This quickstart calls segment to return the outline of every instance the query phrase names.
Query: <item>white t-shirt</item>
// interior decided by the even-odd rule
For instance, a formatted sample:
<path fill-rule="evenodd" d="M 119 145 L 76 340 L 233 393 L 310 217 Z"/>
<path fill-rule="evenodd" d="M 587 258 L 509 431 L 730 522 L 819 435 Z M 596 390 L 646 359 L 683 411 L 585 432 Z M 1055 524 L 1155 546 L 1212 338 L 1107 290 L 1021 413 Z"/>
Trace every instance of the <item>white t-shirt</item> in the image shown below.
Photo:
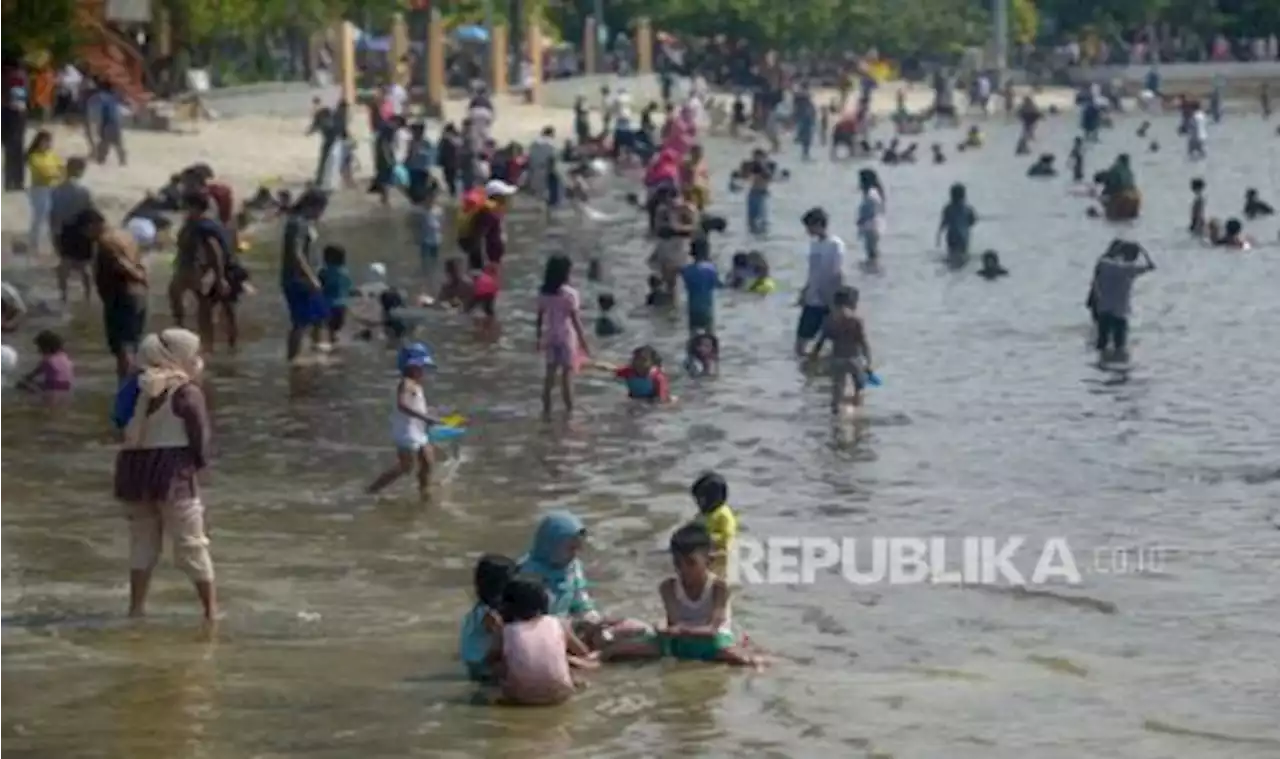
<path fill-rule="evenodd" d="M 144 217 L 134 216 L 126 222 L 126 229 L 133 238 L 140 249 L 148 250 L 155 245 L 158 233 L 157 227 L 151 220 Z"/>
<path fill-rule="evenodd" d="M 843 272 L 846 248 L 844 243 L 838 236 L 830 235 L 824 238 L 815 239 L 811 242 L 808 257 L 808 268 L 804 296 L 804 305 L 816 307 L 829 307 L 836 290 L 843 285 Z"/>
<path fill-rule="evenodd" d="M 1192 133 L 1195 140 L 1202 142 L 1207 141 L 1207 117 L 1203 111 L 1197 110 L 1192 117 L 1193 126 Z"/>
<path fill-rule="evenodd" d="M 391 103 L 393 112 L 397 115 L 403 115 L 408 98 L 408 94 L 405 88 L 401 85 L 397 83 L 392 83 L 388 89 L 387 96 Z"/>
<path fill-rule="evenodd" d="M 615 129 L 626 131 L 632 129 L 631 97 L 626 91 L 620 91 L 611 99 L 609 109 L 613 118 Z"/>
<path fill-rule="evenodd" d="M 556 155 L 557 151 L 555 145 L 547 138 L 540 137 L 530 145 L 528 157 L 528 162 L 531 169 L 545 170 Z"/>

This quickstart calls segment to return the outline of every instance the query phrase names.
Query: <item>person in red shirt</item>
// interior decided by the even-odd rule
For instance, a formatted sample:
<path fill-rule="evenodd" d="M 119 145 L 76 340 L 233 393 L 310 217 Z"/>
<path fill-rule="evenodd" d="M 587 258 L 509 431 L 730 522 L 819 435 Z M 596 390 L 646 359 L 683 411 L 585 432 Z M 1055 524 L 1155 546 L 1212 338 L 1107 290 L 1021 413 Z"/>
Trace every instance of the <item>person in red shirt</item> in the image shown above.
<path fill-rule="evenodd" d="M 614 376 L 626 384 L 629 398 L 650 401 L 657 403 L 669 403 L 675 399 L 670 395 L 669 381 L 662 369 L 662 357 L 651 345 L 645 345 L 634 349 L 630 363 L 619 367 L 607 363 L 595 364 L 597 368 L 613 372 Z"/>

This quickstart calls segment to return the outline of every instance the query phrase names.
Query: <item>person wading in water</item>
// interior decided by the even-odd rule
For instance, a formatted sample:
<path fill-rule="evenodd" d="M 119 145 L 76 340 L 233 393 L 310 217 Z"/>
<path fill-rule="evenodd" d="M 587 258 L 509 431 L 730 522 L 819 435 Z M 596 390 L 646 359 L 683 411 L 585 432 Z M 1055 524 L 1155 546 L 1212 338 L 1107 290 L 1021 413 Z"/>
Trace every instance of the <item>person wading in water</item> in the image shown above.
<path fill-rule="evenodd" d="M 217 304 L 222 306 L 228 332 L 228 346 L 234 349 L 237 338 L 237 327 L 233 302 L 235 293 L 230 276 L 231 253 L 226 231 L 217 220 L 208 217 L 211 203 L 205 194 L 190 193 L 184 199 L 187 217 L 177 237 L 178 251 L 169 290 L 171 313 L 179 328 L 185 325 L 185 299 L 188 294 L 195 296 L 197 312 L 197 328 L 206 350 L 212 350 L 215 336 L 214 309 Z"/>

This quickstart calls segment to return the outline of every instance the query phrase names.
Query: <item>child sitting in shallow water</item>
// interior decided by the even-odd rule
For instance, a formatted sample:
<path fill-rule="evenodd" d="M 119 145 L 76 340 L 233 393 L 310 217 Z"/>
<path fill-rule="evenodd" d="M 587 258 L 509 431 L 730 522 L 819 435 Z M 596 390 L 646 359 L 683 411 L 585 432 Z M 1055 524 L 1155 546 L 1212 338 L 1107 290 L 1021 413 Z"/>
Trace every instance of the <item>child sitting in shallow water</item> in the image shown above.
<path fill-rule="evenodd" d="M 536 579 L 517 576 L 505 584 L 502 597 L 502 626 L 495 636 L 488 660 L 499 681 L 503 702 L 524 705 L 552 705 L 562 703 L 572 696 L 578 684 L 571 673 L 571 666 L 586 668 L 595 666 L 597 662 L 580 639 L 571 632 L 566 621 L 550 614 L 548 593 Z"/>
<path fill-rule="evenodd" d="M 718 373 L 719 353 L 719 342 L 715 335 L 708 331 L 698 331 L 689 338 L 686 348 L 685 370 L 692 376 L 709 376 Z"/>
<path fill-rule="evenodd" d="M 72 362 L 64 349 L 62 338 L 54 332 L 46 330 L 38 333 L 33 342 L 41 356 L 39 364 L 18 383 L 18 387 L 25 390 L 48 392 L 61 391 L 68 391 L 72 389 L 74 375 Z"/>
<path fill-rule="evenodd" d="M 501 607 L 504 589 L 516 572 L 516 562 L 508 557 L 494 554 L 486 554 L 479 559 L 474 571 L 474 580 L 476 603 L 463 619 L 460 640 L 460 656 L 470 678 L 477 681 L 490 681 L 494 676 L 489 660 L 495 637 L 499 635 L 502 627 Z"/>

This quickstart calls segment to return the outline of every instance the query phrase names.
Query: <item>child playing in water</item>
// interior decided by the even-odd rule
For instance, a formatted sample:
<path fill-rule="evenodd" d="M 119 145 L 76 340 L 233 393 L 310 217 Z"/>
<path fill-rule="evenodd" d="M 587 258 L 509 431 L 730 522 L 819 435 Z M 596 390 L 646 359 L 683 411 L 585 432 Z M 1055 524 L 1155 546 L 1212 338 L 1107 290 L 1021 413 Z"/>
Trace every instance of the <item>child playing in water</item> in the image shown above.
<path fill-rule="evenodd" d="M 942 211 L 936 244 L 941 242 L 945 233 L 947 257 L 951 262 L 962 262 L 968 259 L 971 231 L 977 222 L 976 212 L 968 203 L 965 185 L 961 183 L 951 185 L 949 202 Z"/>
<path fill-rule="evenodd" d="M 1084 158 L 1084 140 L 1080 137 L 1075 137 L 1069 156 L 1069 160 L 1071 167 L 1073 181 L 1078 183 L 1083 182 L 1085 177 Z"/>
<path fill-rule="evenodd" d="M 547 591 L 535 579 L 516 576 L 506 583 L 502 597 L 503 624 L 499 635 L 495 635 L 488 662 L 501 674 L 499 678 L 503 702 L 524 705 L 552 705 L 562 703 L 572 696 L 577 687 L 570 666 L 590 667 L 596 664 L 585 644 L 568 629 L 566 622 L 549 614 L 549 601 Z"/>
<path fill-rule="evenodd" d="M 449 258 L 444 265 L 443 281 L 435 301 L 443 307 L 460 308 L 471 302 L 473 295 L 473 285 L 463 272 L 463 261 L 458 258 Z"/>
<path fill-rule="evenodd" d="M 502 627 L 501 607 L 505 587 L 516 574 L 516 562 L 508 557 L 494 554 L 486 554 L 479 559 L 474 571 L 474 580 L 476 603 L 463 619 L 460 638 L 460 655 L 470 678 L 477 681 L 490 681 L 493 674 L 489 664 L 489 657 L 495 637 L 500 636 Z"/>
<path fill-rule="evenodd" d="M 690 337 L 686 347 L 685 369 L 691 376 L 706 376 L 718 373 L 719 353 L 719 342 L 715 335 L 708 331 L 698 331 Z"/>
<path fill-rule="evenodd" d="M 752 251 L 747 255 L 748 273 L 749 277 L 746 291 L 753 294 L 764 295 L 772 293 L 776 290 L 776 284 L 770 275 L 769 265 L 763 253 L 759 251 Z"/>
<path fill-rule="evenodd" d="M 741 666 L 761 666 L 764 661 L 740 648 L 733 632 L 729 585 L 711 571 L 713 540 L 707 529 L 699 524 L 690 524 L 678 529 L 669 542 L 676 576 L 664 580 L 659 586 L 659 593 L 664 606 L 666 621 L 665 627 L 652 639 L 651 656 L 669 655 L 677 659 L 722 663 Z"/>
<path fill-rule="evenodd" d="M 597 337 L 607 337 L 621 334 L 622 328 L 612 314 L 616 304 L 614 296 L 608 293 L 602 293 L 597 297 L 597 302 L 600 312 L 595 323 L 595 333 Z"/>
<path fill-rule="evenodd" d="M 589 352 L 581 319 L 578 291 L 568 285 L 572 264 L 568 256 L 556 255 L 548 259 L 544 272 L 544 280 L 539 294 L 536 332 L 538 345 L 547 358 L 542 397 L 543 414 L 550 415 L 552 402 L 552 390 L 558 374 L 560 379 L 562 399 L 566 412 L 571 413 L 573 409 L 573 374 L 577 371 L 579 351 L 585 357 Z"/>
<path fill-rule="evenodd" d="M 862 394 L 865 387 L 866 377 L 871 371 L 871 353 L 863 321 L 856 311 L 858 291 L 850 286 L 842 286 L 834 294 L 832 311 L 827 317 L 822 331 L 809 354 L 810 361 L 816 361 L 825 342 L 829 339 L 832 344 L 831 371 L 832 380 L 831 409 L 833 414 L 839 414 L 846 400 L 845 389 L 847 380 L 852 381 L 855 388 L 853 407 L 862 406 Z"/>
<path fill-rule="evenodd" d="M 345 323 L 348 299 L 354 288 L 346 263 L 346 250 L 340 246 L 330 245 L 323 250 L 324 265 L 317 274 L 328 308 L 328 332 L 330 345 L 338 342 L 338 335 Z"/>
<path fill-rule="evenodd" d="M 397 359 L 400 376 L 395 393 L 395 402 L 391 416 L 393 441 L 397 450 L 397 463 L 380 475 L 368 488 L 368 493 L 375 494 L 402 476 L 412 471 L 416 463 L 420 493 L 426 494 L 430 485 L 433 462 L 433 454 L 428 431 L 430 427 L 441 423 L 440 419 L 430 414 L 423 385 L 427 369 L 436 366 L 430 349 L 421 342 L 401 347 Z"/>
<path fill-rule="evenodd" d="M 990 281 L 1008 275 L 1009 271 L 1001 265 L 998 254 L 993 250 L 987 250 L 982 254 L 981 261 L 981 267 L 977 273 L 980 276 Z"/>
<path fill-rule="evenodd" d="M 714 292 L 723 286 L 714 263 L 710 259 L 710 250 L 704 238 L 701 244 L 693 243 L 692 248 L 694 261 L 683 267 L 681 273 L 687 294 L 688 324 L 690 332 L 714 329 Z"/>
<path fill-rule="evenodd" d="M 976 149 L 982 147 L 984 142 L 984 137 L 979 127 L 975 125 L 970 127 L 963 142 L 961 144 L 961 149 L 967 149 L 971 148 Z"/>
<path fill-rule="evenodd" d="M 414 234 L 417 241 L 421 270 L 425 277 L 429 277 L 434 270 L 438 260 L 442 237 L 443 214 L 438 204 L 438 192 L 433 188 L 424 193 L 411 218 Z"/>
<path fill-rule="evenodd" d="M 1245 195 L 1244 215 L 1246 219 L 1251 220 L 1264 216 L 1269 216 L 1274 214 L 1274 208 L 1260 198 L 1257 190 L 1253 188 L 1248 188 Z"/>
<path fill-rule="evenodd" d="M 1205 188 L 1205 183 L 1200 177 L 1192 180 L 1190 187 L 1193 193 L 1193 202 L 1191 206 L 1189 231 L 1193 236 L 1202 237 L 1206 234 L 1206 225 L 1205 212 L 1206 202 L 1204 194 Z"/>
<path fill-rule="evenodd" d="M 662 360 L 660 354 L 649 344 L 634 349 L 630 363 L 619 367 L 603 362 L 594 364 L 597 368 L 612 372 L 616 379 L 622 380 L 626 384 L 629 398 L 667 404 L 673 400 L 669 390 L 669 381 L 662 369 Z"/>
<path fill-rule="evenodd" d="M 705 528 L 712 539 L 716 560 L 724 560 L 738 531 L 736 515 L 727 503 L 728 494 L 727 483 L 721 475 L 713 471 L 703 473 L 692 485 L 691 493 L 700 514 L 693 522 Z"/>
<path fill-rule="evenodd" d="M 72 389 L 74 375 L 72 362 L 64 349 L 62 338 L 52 331 L 44 330 L 36 335 L 34 343 L 41 357 L 39 364 L 18 383 L 18 387 L 25 390 L 49 392 L 56 391 L 68 391 Z"/>
<path fill-rule="evenodd" d="M 751 273 L 748 253 L 744 252 L 736 252 L 732 258 L 730 275 L 727 284 L 729 288 L 737 290 L 745 289 L 748 284 L 751 280 Z"/>
<path fill-rule="evenodd" d="M 665 307 L 673 305 L 674 301 L 671 292 L 667 290 L 663 281 L 657 274 L 648 276 L 648 283 L 649 291 L 646 297 L 646 306 L 653 307 Z"/>

